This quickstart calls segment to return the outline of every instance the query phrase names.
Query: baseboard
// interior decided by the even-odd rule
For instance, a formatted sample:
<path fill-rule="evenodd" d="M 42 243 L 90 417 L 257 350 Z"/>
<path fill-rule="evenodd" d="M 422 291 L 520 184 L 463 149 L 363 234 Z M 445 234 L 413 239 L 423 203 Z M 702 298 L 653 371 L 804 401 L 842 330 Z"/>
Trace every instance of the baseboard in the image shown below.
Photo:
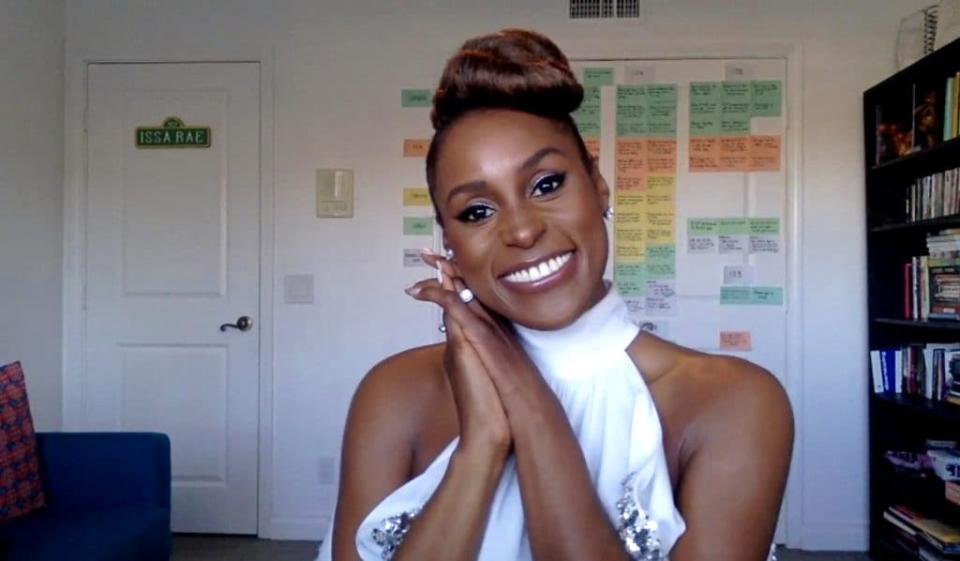
<path fill-rule="evenodd" d="M 847 523 L 819 524 L 815 525 L 805 524 L 802 528 L 800 548 L 804 550 L 815 551 L 867 551 L 869 542 L 868 523 L 863 523 Z"/>
<path fill-rule="evenodd" d="M 295 540 L 320 541 L 324 536 L 330 521 L 329 516 L 320 516 L 316 517 L 290 517 L 272 518 L 267 528 L 261 528 L 260 537 L 276 540 Z"/>

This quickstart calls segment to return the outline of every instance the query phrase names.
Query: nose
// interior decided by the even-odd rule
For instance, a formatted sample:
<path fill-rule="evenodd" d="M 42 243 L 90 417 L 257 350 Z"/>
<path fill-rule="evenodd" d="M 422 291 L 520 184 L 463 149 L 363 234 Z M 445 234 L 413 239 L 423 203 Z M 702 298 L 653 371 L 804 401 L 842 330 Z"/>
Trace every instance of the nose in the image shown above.
<path fill-rule="evenodd" d="M 524 204 L 520 204 L 512 208 L 502 208 L 499 233 L 501 240 L 505 245 L 526 248 L 533 247 L 546 230 L 546 224 L 537 211 Z"/>

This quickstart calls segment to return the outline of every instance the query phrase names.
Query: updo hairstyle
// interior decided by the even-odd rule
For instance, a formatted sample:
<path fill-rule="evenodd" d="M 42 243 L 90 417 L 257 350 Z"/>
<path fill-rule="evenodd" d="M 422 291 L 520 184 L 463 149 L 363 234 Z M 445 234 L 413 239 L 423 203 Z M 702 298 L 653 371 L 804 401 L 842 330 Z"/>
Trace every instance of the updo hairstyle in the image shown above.
<path fill-rule="evenodd" d="M 584 166 L 589 172 L 593 165 L 593 160 L 584 143 L 571 116 L 583 101 L 583 88 L 577 80 L 565 55 L 550 39 L 534 31 L 515 29 L 506 29 L 499 32 L 467 40 L 455 55 L 448 60 L 434 97 L 431 119 L 435 132 L 426 160 L 427 180 L 438 222 L 441 220 L 435 196 L 436 180 L 435 171 L 438 155 L 443 145 L 447 131 L 460 118 L 471 111 L 486 109 L 511 109 L 547 118 L 574 136 Z"/>

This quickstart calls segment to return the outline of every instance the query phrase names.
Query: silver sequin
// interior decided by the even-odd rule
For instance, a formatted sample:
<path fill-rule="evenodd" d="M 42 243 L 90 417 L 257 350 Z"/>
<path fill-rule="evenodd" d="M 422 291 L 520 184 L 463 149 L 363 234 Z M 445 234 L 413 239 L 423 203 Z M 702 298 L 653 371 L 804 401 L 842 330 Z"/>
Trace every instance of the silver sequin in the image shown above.
<path fill-rule="evenodd" d="M 633 472 L 623 482 L 623 494 L 621 499 L 617 501 L 616 505 L 619 515 L 617 530 L 632 561 L 661 561 L 661 544 L 657 534 L 657 522 L 651 519 L 645 511 L 634 499 L 636 482 L 639 472 Z"/>
<path fill-rule="evenodd" d="M 381 557 L 385 560 L 390 560 L 401 543 L 409 530 L 411 523 L 419 512 L 419 509 L 413 509 L 385 519 L 381 521 L 380 525 L 372 530 L 372 537 L 375 543 L 381 547 Z"/>

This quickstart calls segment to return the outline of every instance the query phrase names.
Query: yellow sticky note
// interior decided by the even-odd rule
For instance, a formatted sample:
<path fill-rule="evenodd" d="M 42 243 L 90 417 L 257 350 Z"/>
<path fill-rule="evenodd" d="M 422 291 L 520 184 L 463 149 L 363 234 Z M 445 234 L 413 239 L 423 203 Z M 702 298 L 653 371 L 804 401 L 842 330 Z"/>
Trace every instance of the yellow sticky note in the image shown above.
<path fill-rule="evenodd" d="M 426 157 L 430 144 L 430 139 L 423 139 L 410 138 L 404 139 L 403 146 L 403 157 Z"/>
<path fill-rule="evenodd" d="M 752 349 L 752 339 L 750 331 L 720 331 L 720 349 L 725 350 L 748 351 Z"/>
<path fill-rule="evenodd" d="M 403 188 L 403 206 L 430 206 L 431 204 L 429 193 L 427 188 L 416 187 L 412 188 Z"/>

